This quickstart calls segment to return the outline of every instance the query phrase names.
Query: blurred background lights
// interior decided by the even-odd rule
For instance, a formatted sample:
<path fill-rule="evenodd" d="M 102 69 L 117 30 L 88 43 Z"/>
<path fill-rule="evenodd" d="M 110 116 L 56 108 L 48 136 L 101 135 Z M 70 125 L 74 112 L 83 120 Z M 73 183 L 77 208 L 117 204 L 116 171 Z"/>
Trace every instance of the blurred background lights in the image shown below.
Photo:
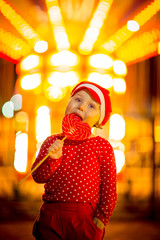
<path fill-rule="evenodd" d="M 160 42 L 158 42 L 158 54 L 160 54 Z"/>
<path fill-rule="evenodd" d="M 50 65 L 53 66 L 64 66 L 62 65 L 69 66 L 74 66 L 78 64 L 78 59 L 77 55 L 69 51 L 61 51 L 61 52 L 54 54 L 49 58 L 50 62 Z"/>
<path fill-rule="evenodd" d="M 49 108 L 46 106 L 40 106 L 42 107 L 38 108 L 37 112 L 36 121 L 36 139 L 38 142 L 42 142 L 43 141 L 50 135 L 51 135 L 51 128 L 50 113 Z"/>
<path fill-rule="evenodd" d="M 120 140 L 124 138 L 125 134 L 125 121 L 123 117 L 118 114 L 113 114 L 112 116 L 111 114 L 110 121 L 109 134 L 109 138 L 115 140 Z"/>
<path fill-rule="evenodd" d="M 107 89 L 112 87 L 113 83 L 113 80 L 111 75 L 107 74 L 102 74 L 95 72 L 93 72 L 89 74 L 88 77 L 88 81 L 93 82 L 100 85 L 101 86 Z"/>
<path fill-rule="evenodd" d="M 50 101 L 57 102 L 59 101 L 65 96 L 66 92 L 65 88 L 63 88 L 56 86 L 50 86 L 45 89 L 45 94 L 48 100 L 49 99 Z"/>
<path fill-rule="evenodd" d="M 12 118 L 14 114 L 14 105 L 12 101 L 8 101 L 5 103 L 4 104 L 2 107 L 2 111 L 3 115 L 7 118 Z"/>
<path fill-rule="evenodd" d="M 72 86 L 78 83 L 79 79 L 79 77 L 78 73 L 74 71 L 64 72 L 59 72 L 55 71 L 55 72 L 50 73 L 48 77 L 48 82 L 52 85 L 59 87 L 65 87 Z"/>
<path fill-rule="evenodd" d="M 160 125 L 156 125 L 158 126 L 155 126 L 154 134 L 155 136 L 155 142 L 160 142 Z"/>
<path fill-rule="evenodd" d="M 124 152 L 123 152 L 119 150 L 114 150 L 115 158 L 116 162 L 116 166 L 117 172 L 118 173 L 121 171 L 125 164 L 125 156 Z"/>
<path fill-rule="evenodd" d="M 113 87 L 115 92 L 121 94 L 125 93 L 126 91 L 126 83 L 124 79 L 122 78 L 114 78 L 113 81 Z"/>
<path fill-rule="evenodd" d="M 37 41 L 34 46 L 34 48 L 35 52 L 39 53 L 43 53 L 47 51 L 48 49 L 48 43 L 46 41 L 42 40 L 41 41 Z"/>
<path fill-rule="evenodd" d="M 94 67 L 95 68 L 99 68 L 108 69 L 112 67 L 113 63 L 113 62 L 112 58 L 107 55 L 103 54 L 94 54 L 96 55 L 92 55 L 89 59 L 89 62 L 90 66 Z"/>
<path fill-rule="evenodd" d="M 22 107 L 22 95 L 20 94 L 16 94 L 12 96 L 10 100 L 11 101 L 13 102 L 14 106 L 14 111 L 17 111 L 21 109 Z"/>
<path fill-rule="evenodd" d="M 113 68 L 114 72 L 118 75 L 126 75 L 127 74 L 127 70 L 126 66 L 124 62 L 120 60 L 115 60 L 113 63 Z"/>
<path fill-rule="evenodd" d="M 129 30 L 133 32 L 134 32 L 138 31 L 140 27 L 139 26 L 138 22 L 134 20 L 130 20 L 127 22 L 127 26 L 128 30 Z"/>
<path fill-rule="evenodd" d="M 40 73 L 36 73 L 34 74 L 26 75 L 21 78 L 21 85 L 24 90 L 30 90 L 34 89 L 40 85 L 41 83 L 41 75 Z"/>
<path fill-rule="evenodd" d="M 40 64 L 40 57 L 38 55 L 32 54 L 33 55 L 29 55 L 21 61 L 20 65 L 20 69 L 23 71 L 27 71 L 35 68 Z"/>
<path fill-rule="evenodd" d="M 28 145 L 28 137 L 27 133 L 23 133 L 19 132 L 16 134 L 15 145 L 15 151 L 14 162 L 14 166 L 17 171 L 22 173 L 25 172 L 26 172 L 27 167 Z"/>

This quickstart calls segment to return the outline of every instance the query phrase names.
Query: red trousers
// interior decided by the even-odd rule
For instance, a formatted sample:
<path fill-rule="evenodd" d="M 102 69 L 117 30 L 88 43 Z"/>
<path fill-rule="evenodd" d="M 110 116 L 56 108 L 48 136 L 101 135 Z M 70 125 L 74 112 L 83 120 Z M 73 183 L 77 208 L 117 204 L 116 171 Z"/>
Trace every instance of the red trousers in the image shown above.
<path fill-rule="evenodd" d="M 44 203 L 41 208 L 40 213 L 35 222 L 33 228 L 33 234 L 37 240 L 102 240 L 104 236 L 105 229 L 101 229 L 96 226 L 93 221 L 94 212 L 95 206 L 89 203 Z"/>

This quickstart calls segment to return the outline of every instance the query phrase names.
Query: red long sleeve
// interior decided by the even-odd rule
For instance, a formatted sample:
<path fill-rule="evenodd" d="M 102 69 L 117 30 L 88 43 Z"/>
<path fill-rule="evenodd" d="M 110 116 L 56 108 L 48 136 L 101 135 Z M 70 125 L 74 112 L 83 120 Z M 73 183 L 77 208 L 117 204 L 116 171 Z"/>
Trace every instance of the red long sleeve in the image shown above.
<path fill-rule="evenodd" d="M 109 142 L 98 136 L 80 141 L 65 139 L 63 147 L 63 156 L 59 159 L 55 160 L 48 157 L 44 163 L 32 174 L 35 181 L 39 183 L 44 183 L 45 192 L 42 199 L 45 201 L 78 202 L 85 202 L 96 203 L 97 207 L 94 215 L 106 224 L 111 216 L 115 206 L 116 200 L 116 168 L 113 150 Z M 43 143 L 38 156 L 32 168 L 46 155 L 49 147 L 57 138 L 62 139 L 62 136 L 59 135 L 55 136 L 51 136 Z"/>

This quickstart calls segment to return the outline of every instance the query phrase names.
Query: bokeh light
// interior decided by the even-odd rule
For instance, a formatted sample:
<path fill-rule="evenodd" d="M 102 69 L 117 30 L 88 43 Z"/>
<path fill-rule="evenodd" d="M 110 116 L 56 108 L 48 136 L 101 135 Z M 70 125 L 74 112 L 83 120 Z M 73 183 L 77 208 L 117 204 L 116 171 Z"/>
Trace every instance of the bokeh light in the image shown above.
<path fill-rule="evenodd" d="M 113 114 L 112 116 L 111 114 L 110 121 L 109 134 L 109 138 L 115 140 L 120 140 L 124 138 L 125 134 L 125 121 L 123 117 L 118 114 Z"/>
<path fill-rule="evenodd" d="M 12 96 L 10 100 L 11 101 L 13 102 L 14 106 L 14 111 L 17 111 L 21 109 L 22 107 L 22 95 L 20 94 L 16 94 Z"/>
<path fill-rule="evenodd" d="M 12 118 L 14 115 L 14 105 L 12 101 L 7 101 L 7 102 L 3 104 L 2 108 L 2 112 L 5 117 L 8 118 Z"/>

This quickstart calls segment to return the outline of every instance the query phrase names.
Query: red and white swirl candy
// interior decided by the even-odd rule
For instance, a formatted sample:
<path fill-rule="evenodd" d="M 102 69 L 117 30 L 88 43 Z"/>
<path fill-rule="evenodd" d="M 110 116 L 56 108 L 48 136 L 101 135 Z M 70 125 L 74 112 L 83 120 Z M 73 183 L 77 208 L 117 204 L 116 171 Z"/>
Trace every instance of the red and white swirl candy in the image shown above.
<path fill-rule="evenodd" d="M 81 118 L 78 116 L 74 114 L 68 114 L 63 118 L 62 125 L 62 130 L 64 134 L 68 139 L 77 140 L 82 140 L 86 139 L 90 136 L 91 132 L 91 130 L 90 126 L 86 123 L 82 122 Z"/>

